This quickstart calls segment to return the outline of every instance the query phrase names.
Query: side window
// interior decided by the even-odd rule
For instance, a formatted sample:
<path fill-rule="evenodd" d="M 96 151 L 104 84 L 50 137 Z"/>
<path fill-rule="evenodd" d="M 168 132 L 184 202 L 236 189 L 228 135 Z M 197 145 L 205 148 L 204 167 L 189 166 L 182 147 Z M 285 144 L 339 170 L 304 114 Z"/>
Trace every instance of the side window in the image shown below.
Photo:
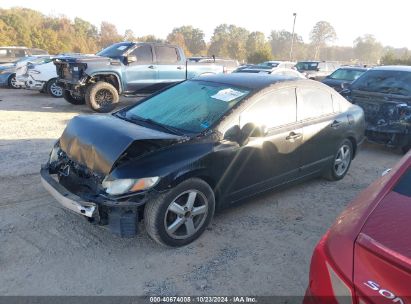
<path fill-rule="evenodd" d="M 333 113 L 333 103 L 332 98 L 330 93 L 324 90 L 313 87 L 313 88 L 306 87 L 297 88 L 298 115 L 298 120 L 302 120 L 314 118 Z"/>
<path fill-rule="evenodd" d="M 269 129 L 289 124 L 296 122 L 296 103 L 295 88 L 287 88 L 265 94 L 255 103 L 243 112 L 240 117 L 240 125 L 241 127 L 248 123 L 254 123 L 261 126 L 264 126 Z"/>
<path fill-rule="evenodd" d="M 163 46 L 157 46 L 155 47 L 157 60 L 159 63 L 175 63 L 179 62 L 179 57 L 177 49 L 173 47 Z"/>
<path fill-rule="evenodd" d="M 12 53 L 12 57 L 18 58 L 25 57 L 26 55 L 25 50 L 21 50 L 17 49 L 15 50 L 13 50 Z"/>
<path fill-rule="evenodd" d="M 8 53 L 6 49 L 0 49 L 0 58 L 4 58 L 8 57 Z"/>
<path fill-rule="evenodd" d="M 137 57 L 137 64 L 142 63 L 149 63 L 153 62 L 153 57 L 152 52 L 151 45 L 141 45 L 131 52 L 131 55 L 133 55 Z"/>

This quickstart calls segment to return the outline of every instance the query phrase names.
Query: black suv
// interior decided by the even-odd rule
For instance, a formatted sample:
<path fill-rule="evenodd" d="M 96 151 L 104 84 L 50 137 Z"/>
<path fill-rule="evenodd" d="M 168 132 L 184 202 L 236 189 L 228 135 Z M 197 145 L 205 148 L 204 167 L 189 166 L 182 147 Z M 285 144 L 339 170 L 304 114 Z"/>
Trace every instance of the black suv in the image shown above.
<path fill-rule="evenodd" d="M 411 66 L 383 66 L 371 69 L 366 72 L 349 86 L 347 89 L 341 92 L 348 100 L 360 106 L 364 109 L 367 126 L 366 129 L 366 137 L 371 141 L 384 144 L 391 147 L 398 147 L 402 149 L 404 153 L 410 149 L 411 145 Z"/>

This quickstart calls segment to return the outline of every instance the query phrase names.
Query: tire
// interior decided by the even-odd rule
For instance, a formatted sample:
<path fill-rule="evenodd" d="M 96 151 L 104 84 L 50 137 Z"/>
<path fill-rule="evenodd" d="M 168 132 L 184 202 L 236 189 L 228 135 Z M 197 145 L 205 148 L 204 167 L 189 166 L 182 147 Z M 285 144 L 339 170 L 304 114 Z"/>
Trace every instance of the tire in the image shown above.
<path fill-rule="evenodd" d="M 85 101 L 88 106 L 93 110 L 100 113 L 107 113 L 111 111 L 115 108 L 116 103 L 118 103 L 119 99 L 119 95 L 115 87 L 109 83 L 102 81 L 101 81 L 89 86 L 86 91 Z"/>
<path fill-rule="evenodd" d="M 323 176 L 328 180 L 333 181 L 337 181 L 343 179 L 350 167 L 353 156 L 353 148 L 352 144 L 350 140 L 346 139 L 339 146 L 337 150 L 333 159 L 332 163 Z"/>
<path fill-rule="evenodd" d="M 13 74 L 9 76 L 8 81 L 8 87 L 14 89 L 18 89 L 21 87 L 16 84 L 16 74 Z"/>
<path fill-rule="evenodd" d="M 57 78 L 53 78 L 48 81 L 46 85 L 46 89 L 47 93 L 53 97 L 58 98 L 64 97 L 63 96 L 63 89 L 61 86 L 57 85 Z"/>
<path fill-rule="evenodd" d="M 85 98 L 84 96 L 78 97 L 77 96 L 72 94 L 69 90 L 64 90 L 63 93 L 63 98 L 68 102 L 71 104 L 76 105 L 80 105 L 85 104 Z"/>
<path fill-rule="evenodd" d="M 203 180 L 196 178 L 190 178 L 179 184 L 170 191 L 157 195 L 146 204 L 144 212 L 144 221 L 146 230 L 150 237 L 158 243 L 165 246 L 176 247 L 187 245 L 197 239 L 205 230 L 210 223 L 214 214 L 215 208 L 215 197 L 213 192 L 209 185 Z M 199 214 L 196 215 L 192 214 L 193 211 Z"/>

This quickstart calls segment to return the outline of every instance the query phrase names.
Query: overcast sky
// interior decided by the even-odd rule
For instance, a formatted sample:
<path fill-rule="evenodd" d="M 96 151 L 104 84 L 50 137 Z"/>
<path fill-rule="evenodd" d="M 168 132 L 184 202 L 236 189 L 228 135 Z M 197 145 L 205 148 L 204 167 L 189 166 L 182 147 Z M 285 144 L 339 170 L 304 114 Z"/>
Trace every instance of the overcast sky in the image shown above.
<path fill-rule="evenodd" d="M 372 34 L 385 45 L 411 48 L 411 36 L 408 32 L 411 24 L 410 17 L 411 6 L 407 0 L 390 0 L 383 3 L 379 1 L 351 0 L 338 1 L 326 0 L 252 0 L 248 1 L 242 0 L 235 1 L 221 0 L 125 0 L 118 1 L 72 0 L 0 0 L 0 8 L 8 8 L 12 6 L 28 7 L 39 11 L 47 15 L 65 15 L 72 19 L 77 16 L 99 26 L 102 20 L 114 23 L 122 34 L 126 28 L 132 29 L 136 36 L 152 34 L 164 39 L 173 28 L 183 25 L 192 25 L 201 29 L 205 32 L 207 41 L 211 37 L 214 28 L 221 23 L 233 24 L 244 27 L 251 31 L 261 31 L 268 35 L 270 31 L 284 29 L 292 31 L 293 12 L 297 12 L 296 33 L 303 36 L 304 41 L 308 41 L 309 33 L 316 22 L 322 20 L 330 22 L 335 28 L 338 38 L 336 44 L 340 45 L 351 46 L 355 38 L 366 33 Z"/>

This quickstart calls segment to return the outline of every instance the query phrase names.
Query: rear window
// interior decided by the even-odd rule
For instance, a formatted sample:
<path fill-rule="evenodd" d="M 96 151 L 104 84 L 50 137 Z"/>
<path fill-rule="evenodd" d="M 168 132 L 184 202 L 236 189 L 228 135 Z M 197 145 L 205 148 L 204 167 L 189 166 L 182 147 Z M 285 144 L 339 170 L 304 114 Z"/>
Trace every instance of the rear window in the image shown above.
<path fill-rule="evenodd" d="M 400 180 L 396 185 L 393 190 L 393 191 L 406 196 L 411 197 L 411 169 L 407 169 L 409 170 L 402 176 Z"/>
<path fill-rule="evenodd" d="M 319 69 L 319 63 L 317 62 L 298 62 L 295 67 L 300 71 L 313 71 L 317 70 L 318 67 Z"/>
<path fill-rule="evenodd" d="M 352 88 L 353 90 L 357 90 L 373 92 L 406 96 L 411 96 L 411 72 L 403 71 L 375 70 L 370 70 L 364 74 L 353 83 Z"/>

